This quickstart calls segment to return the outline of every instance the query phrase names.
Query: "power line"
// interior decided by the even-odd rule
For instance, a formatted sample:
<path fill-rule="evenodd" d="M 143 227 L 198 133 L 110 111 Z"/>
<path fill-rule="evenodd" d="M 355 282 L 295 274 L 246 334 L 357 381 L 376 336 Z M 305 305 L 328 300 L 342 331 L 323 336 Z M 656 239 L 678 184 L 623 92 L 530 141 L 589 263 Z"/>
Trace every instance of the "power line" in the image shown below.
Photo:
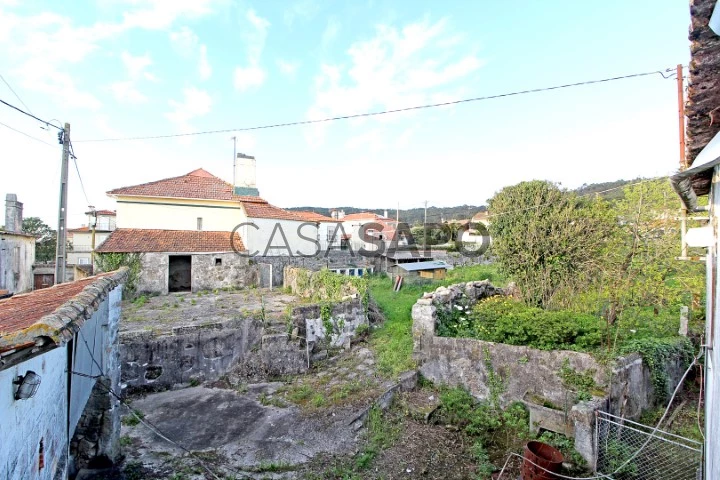
<path fill-rule="evenodd" d="M 54 147 L 56 147 L 54 145 L 43 140 L 28 134 L 12 127 L 1 122 L 0 121 L 0 125 L 1 125 L 9 129 L 27 137 L 31 139 L 49 146 Z"/>
<path fill-rule="evenodd" d="M 15 96 L 22 105 L 26 108 L 28 112 L 32 113 L 31 110 L 20 97 L 10 85 L 4 77 L 0 73 L 0 78 Z"/>
<path fill-rule="evenodd" d="M 88 205 L 92 204 L 89 200 L 84 184 L 83 180 L 80 173 L 76 155 L 75 155 L 73 146 L 71 141 L 70 144 L 70 150 L 71 154 L 70 155 L 74 163 L 83 194 Z"/>
<path fill-rule="evenodd" d="M 11 104 L 1 99 L 0 98 L 0 103 L 1 103 L 25 115 L 34 119 L 47 126 L 51 126 L 59 130 L 64 130 L 59 127 L 54 125 L 48 121 L 43 120 L 38 117 Z"/>
<path fill-rule="evenodd" d="M 540 92 L 579 86 L 595 84 L 659 74 L 665 79 L 671 78 L 672 74 L 667 76 L 664 74 L 675 69 L 668 68 L 664 71 L 660 70 L 599 79 L 531 89 L 445 102 L 421 105 L 388 110 L 345 115 L 312 120 L 297 121 L 256 126 L 174 134 L 147 136 L 123 137 L 81 140 L 76 142 L 106 142 L 159 139 L 205 135 L 210 134 L 226 133 L 305 125 L 330 122 L 355 118 L 377 116 L 416 110 L 426 109 L 494 99 Z"/>

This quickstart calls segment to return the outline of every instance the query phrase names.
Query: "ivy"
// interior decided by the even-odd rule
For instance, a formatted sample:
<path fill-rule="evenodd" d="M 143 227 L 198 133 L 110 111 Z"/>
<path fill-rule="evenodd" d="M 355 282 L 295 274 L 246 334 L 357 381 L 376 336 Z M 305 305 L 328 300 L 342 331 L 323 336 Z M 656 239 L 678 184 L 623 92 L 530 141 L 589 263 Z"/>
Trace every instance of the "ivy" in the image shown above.
<path fill-rule="evenodd" d="M 328 339 L 334 331 L 334 327 L 332 321 L 332 312 L 333 306 L 330 302 L 325 302 L 320 305 L 321 320 L 325 331 L 325 335 Z"/>
<path fill-rule="evenodd" d="M 681 359 L 685 369 L 693 359 L 693 347 L 691 341 L 686 338 L 643 338 L 630 341 L 623 346 L 621 353 L 626 354 L 636 352 L 640 354 L 645 364 L 649 367 L 654 390 L 657 401 L 661 403 L 667 399 L 669 378 L 667 368 L 668 362 L 675 359 Z"/>
<path fill-rule="evenodd" d="M 569 359 L 565 358 L 558 374 L 565 388 L 576 392 L 576 401 L 586 401 L 591 399 L 594 391 L 598 389 L 593 376 L 595 370 L 590 370 L 581 373 L 577 371 L 570 366 Z"/>
<path fill-rule="evenodd" d="M 138 279 L 139 279 L 142 265 L 142 253 L 100 253 L 95 255 L 95 262 L 100 272 L 108 272 L 116 270 L 122 267 L 128 267 L 128 277 L 124 286 L 123 295 L 126 298 L 133 298 L 136 292 Z"/>

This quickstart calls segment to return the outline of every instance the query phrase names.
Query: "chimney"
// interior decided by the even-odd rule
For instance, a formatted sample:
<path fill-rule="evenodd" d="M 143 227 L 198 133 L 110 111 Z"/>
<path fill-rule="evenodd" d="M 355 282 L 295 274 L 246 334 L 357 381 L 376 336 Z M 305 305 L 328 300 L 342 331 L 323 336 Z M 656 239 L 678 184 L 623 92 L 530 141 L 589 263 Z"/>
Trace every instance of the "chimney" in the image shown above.
<path fill-rule="evenodd" d="M 17 195 L 8 193 L 6 196 L 5 228 L 9 232 L 22 232 L 23 214 L 23 204 L 17 201 Z"/>
<path fill-rule="evenodd" d="M 386 208 L 384 211 L 383 217 L 388 218 L 388 212 Z"/>
<path fill-rule="evenodd" d="M 256 162 L 255 158 L 238 152 L 235 159 L 234 172 L 235 170 L 234 187 L 234 192 L 237 195 L 252 196 L 259 196 L 259 192 L 256 185 Z"/>

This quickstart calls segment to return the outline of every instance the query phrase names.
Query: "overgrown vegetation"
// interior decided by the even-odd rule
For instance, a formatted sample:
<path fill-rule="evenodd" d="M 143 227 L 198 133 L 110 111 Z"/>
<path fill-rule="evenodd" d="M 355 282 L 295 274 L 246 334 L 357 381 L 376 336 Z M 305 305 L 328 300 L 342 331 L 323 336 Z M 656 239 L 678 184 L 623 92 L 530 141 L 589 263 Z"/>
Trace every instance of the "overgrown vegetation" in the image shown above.
<path fill-rule="evenodd" d="M 474 280 L 487 279 L 496 284 L 504 283 L 504 278 L 498 272 L 494 265 L 474 265 L 472 266 L 459 267 L 449 271 L 445 279 L 441 281 L 422 281 L 406 283 L 399 292 L 393 292 L 393 279 L 380 275 L 375 275 L 367 278 L 370 293 L 385 315 L 386 321 L 371 335 L 371 343 L 375 350 L 378 370 L 384 375 L 393 376 L 415 367 L 415 363 L 412 359 L 412 327 L 411 310 L 414 303 L 426 292 L 431 291 L 442 285 L 447 285 Z"/>
<path fill-rule="evenodd" d="M 136 292 L 138 280 L 140 276 L 142 256 L 142 253 L 100 253 L 95 255 L 95 261 L 99 272 L 108 272 L 116 270 L 122 267 L 128 267 L 128 277 L 123 290 L 123 297 L 127 299 L 134 298 Z"/>

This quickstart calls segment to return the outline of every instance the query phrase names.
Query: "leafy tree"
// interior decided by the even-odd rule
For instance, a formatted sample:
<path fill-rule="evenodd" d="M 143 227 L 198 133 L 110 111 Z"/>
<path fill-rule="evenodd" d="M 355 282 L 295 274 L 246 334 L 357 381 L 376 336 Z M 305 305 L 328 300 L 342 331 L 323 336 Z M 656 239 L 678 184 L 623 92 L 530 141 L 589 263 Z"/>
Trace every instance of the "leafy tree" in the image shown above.
<path fill-rule="evenodd" d="M 45 262 L 54 260 L 56 254 L 57 236 L 57 232 L 51 228 L 38 217 L 28 217 L 23 219 L 22 228 L 23 233 L 30 234 L 34 236 L 36 240 L 36 248 L 35 255 L 36 261 L 41 261 Z"/>
<path fill-rule="evenodd" d="M 615 236 L 618 226 L 611 213 L 608 203 L 601 199 L 581 197 L 574 193 L 562 190 L 553 183 L 535 180 L 504 188 L 489 201 L 489 209 L 493 215 L 489 233 L 493 239 L 493 252 L 499 263 L 501 271 L 517 283 L 524 301 L 531 306 L 550 307 L 559 291 L 582 289 L 602 269 L 602 258 L 609 240 Z"/>

